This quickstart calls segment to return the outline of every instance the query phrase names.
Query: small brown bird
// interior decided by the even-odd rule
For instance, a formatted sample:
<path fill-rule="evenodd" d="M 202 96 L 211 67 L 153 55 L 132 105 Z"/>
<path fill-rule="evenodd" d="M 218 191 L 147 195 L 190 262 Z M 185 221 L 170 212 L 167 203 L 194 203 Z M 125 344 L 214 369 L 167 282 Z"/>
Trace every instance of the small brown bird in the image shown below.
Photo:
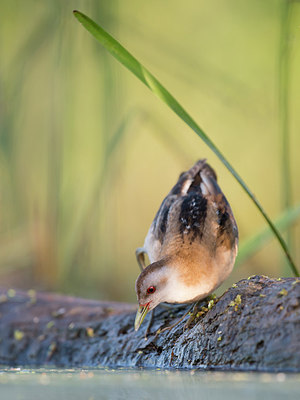
<path fill-rule="evenodd" d="M 139 306 L 135 321 L 135 330 L 138 330 L 147 313 L 162 302 L 173 303 L 189 303 L 198 301 L 206 297 L 219 287 L 232 271 L 237 253 L 238 243 L 238 229 L 230 206 L 220 188 L 214 170 L 208 165 L 205 159 L 199 161 L 186 172 L 181 174 L 176 184 L 163 201 L 152 223 L 142 248 L 137 249 L 136 254 L 139 265 L 143 269 L 137 280 L 135 285 Z M 144 264 L 144 253 L 148 255 L 150 263 L 146 268 Z"/>

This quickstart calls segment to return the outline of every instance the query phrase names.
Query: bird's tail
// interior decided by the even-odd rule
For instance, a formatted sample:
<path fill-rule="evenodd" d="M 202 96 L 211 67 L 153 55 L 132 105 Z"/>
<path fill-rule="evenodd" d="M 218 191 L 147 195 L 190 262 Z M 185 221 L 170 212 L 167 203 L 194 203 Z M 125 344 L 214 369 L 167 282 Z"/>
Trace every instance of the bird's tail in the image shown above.
<path fill-rule="evenodd" d="M 177 183 L 172 190 L 172 194 L 179 194 L 184 195 L 193 190 L 197 191 L 201 188 L 201 191 L 208 192 L 212 194 L 216 194 L 220 193 L 220 189 L 217 183 L 217 177 L 215 172 L 211 166 L 206 162 L 206 159 L 201 159 L 194 164 L 188 171 L 182 173 L 179 178 Z"/>

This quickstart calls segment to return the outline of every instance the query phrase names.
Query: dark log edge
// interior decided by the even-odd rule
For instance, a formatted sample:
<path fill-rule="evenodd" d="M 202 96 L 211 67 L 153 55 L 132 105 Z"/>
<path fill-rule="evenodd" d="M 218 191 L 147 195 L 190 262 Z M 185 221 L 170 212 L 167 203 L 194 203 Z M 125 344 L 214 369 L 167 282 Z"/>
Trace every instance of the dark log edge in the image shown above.
<path fill-rule="evenodd" d="M 161 307 L 157 308 L 150 336 L 145 340 L 146 319 L 138 333 L 134 331 L 133 326 L 136 308 L 135 304 L 95 301 L 47 293 L 26 292 L 15 290 L 0 289 L 0 364 L 11 366 L 103 367 L 135 367 L 177 369 L 201 369 L 282 372 L 300 372 L 300 280 L 296 278 L 271 279 L 263 276 L 255 276 L 241 281 L 229 288 L 209 310 L 202 309 L 203 313 L 188 329 L 184 329 L 186 319 L 170 331 L 155 335 L 157 330 L 172 323 L 184 313 L 189 306 L 185 305 L 168 309 Z"/>

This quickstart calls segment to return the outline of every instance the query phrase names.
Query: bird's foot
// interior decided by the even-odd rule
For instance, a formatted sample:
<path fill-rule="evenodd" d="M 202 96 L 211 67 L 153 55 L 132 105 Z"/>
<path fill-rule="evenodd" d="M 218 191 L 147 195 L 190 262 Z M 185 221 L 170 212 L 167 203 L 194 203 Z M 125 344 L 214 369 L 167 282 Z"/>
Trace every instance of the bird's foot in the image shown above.
<path fill-rule="evenodd" d="M 205 310 L 201 310 L 205 307 L 201 307 L 200 309 L 200 305 L 202 302 L 203 301 L 199 301 L 194 304 L 192 312 L 189 313 L 189 318 L 187 321 L 184 326 L 184 330 L 188 329 L 193 322 L 205 313 Z"/>
<path fill-rule="evenodd" d="M 203 300 L 198 301 L 194 304 L 193 309 L 188 320 L 184 326 L 184 330 L 188 329 L 193 322 L 201 317 L 207 313 L 216 303 L 218 301 L 215 294 L 212 294 L 207 297 Z M 200 305 L 203 304 L 204 301 L 208 304 L 203 306 Z"/>
<path fill-rule="evenodd" d="M 147 326 L 145 334 L 145 340 L 148 340 L 148 336 L 152 333 L 150 332 L 153 322 L 155 309 L 154 309 L 149 312 L 150 316 Z M 166 309 L 174 308 L 174 305 L 173 305 L 166 303 L 162 303 L 159 305 Z M 185 317 L 190 311 L 190 308 L 188 311 L 184 316 L 180 318 L 180 320 L 171 326 L 163 329 L 164 330 L 171 329 Z M 177 309 L 179 309 L 183 306 L 181 305 L 177 305 Z M 158 330 L 160 334 L 160 332 L 162 331 Z M 156 334 L 157 336 L 157 331 Z"/>
<path fill-rule="evenodd" d="M 157 336 L 161 333 L 165 331 L 169 331 L 179 324 L 185 317 L 189 314 L 193 307 L 192 307 L 190 308 L 189 308 L 187 312 L 173 324 L 169 326 L 162 329 L 158 329 L 156 333 L 156 337 Z"/>
<path fill-rule="evenodd" d="M 180 318 L 173 324 L 162 329 L 158 329 L 157 333 L 156 331 L 156 336 L 165 331 L 169 331 L 175 327 L 188 315 L 191 315 L 184 326 L 184 330 L 188 329 L 193 322 L 204 315 L 215 305 L 218 300 L 216 299 L 216 295 L 212 294 L 213 295 L 210 295 L 204 299 L 198 301 L 192 305 L 184 315 Z M 206 301 L 207 305 L 203 306 L 203 302 L 205 304 Z"/>

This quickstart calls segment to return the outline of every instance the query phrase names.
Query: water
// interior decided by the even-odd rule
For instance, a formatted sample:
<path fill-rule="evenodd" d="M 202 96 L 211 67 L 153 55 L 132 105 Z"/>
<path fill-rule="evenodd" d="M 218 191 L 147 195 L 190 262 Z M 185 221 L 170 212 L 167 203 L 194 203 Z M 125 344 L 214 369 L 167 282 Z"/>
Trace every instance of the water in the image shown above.
<path fill-rule="evenodd" d="M 155 399 L 173 400 L 182 399 L 187 400 L 191 399 L 210 400 L 244 400 L 261 399 L 265 400 L 300 399 L 300 374 L 283 374 L 224 372 L 178 371 L 111 369 L 95 369 L 91 370 L 73 369 L 23 369 L 17 368 L 13 369 L 3 368 L 0 372 L 0 399 L 29 400 L 76 400 L 82 399 L 87 400 L 108 399 L 151 400 Z"/>

